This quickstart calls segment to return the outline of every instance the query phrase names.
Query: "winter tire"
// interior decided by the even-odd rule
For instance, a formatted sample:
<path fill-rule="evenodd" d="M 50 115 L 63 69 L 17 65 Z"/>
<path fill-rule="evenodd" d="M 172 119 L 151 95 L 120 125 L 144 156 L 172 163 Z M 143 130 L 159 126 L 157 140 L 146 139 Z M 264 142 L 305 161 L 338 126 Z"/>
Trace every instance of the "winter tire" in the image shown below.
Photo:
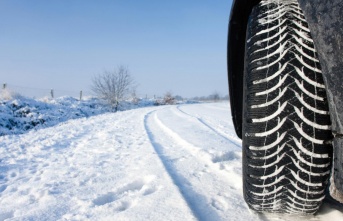
<path fill-rule="evenodd" d="M 318 210 L 325 195 L 325 191 L 330 173 L 332 153 L 332 146 L 329 142 L 332 138 L 326 93 L 320 66 L 307 23 L 303 14 L 296 0 L 263 0 L 253 8 L 248 22 L 245 62 L 243 106 L 243 161 L 244 197 L 250 208 L 259 212 L 271 212 L 297 214 L 313 214 Z"/>

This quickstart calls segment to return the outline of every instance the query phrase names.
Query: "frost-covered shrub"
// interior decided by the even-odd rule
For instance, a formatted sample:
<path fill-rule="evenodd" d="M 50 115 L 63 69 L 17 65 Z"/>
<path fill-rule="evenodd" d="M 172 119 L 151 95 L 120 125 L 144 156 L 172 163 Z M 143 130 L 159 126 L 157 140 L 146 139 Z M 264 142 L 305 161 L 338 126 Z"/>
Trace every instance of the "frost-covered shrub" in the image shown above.
<path fill-rule="evenodd" d="M 21 97 L 15 99 L 3 100 L 0 101 L 0 136 L 11 134 L 19 134 L 32 129 L 38 129 L 56 125 L 57 124 L 72 119 L 91 116 L 103 113 L 110 110 L 97 99 L 92 98 L 84 101 L 78 101 L 77 99 L 70 97 L 65 97 L 54 99 L 48 99 L 38 100 Z"/>
<path fill-rule="evenodd" d="M 80 101 L 72 97 L 63 97 L 54 99 L 50 98 L 32 99 L 21 96 L 7 100 L 3 99 L 0 100 L 0 136 L 14 134 L 21 134 L 33 129 L 39 129 L 56 125 L 67 120 L 85 117 L 88 117 L 112 111 L 112 110 L 103 100 L 95 98 L 86 98 Z M 119 102 L 118 111 L 122 111 L 132 109 L 156 105 L 158 102 L 162 102 L 157 105 L 166 104 L 164 100 L 146 99 L 138 99 L 134 102 L 131 100 Z"/>
<path fill-rule="evenodd" d="M 165 95 L 163 100 L 165 104 L 169 104 L 170 105 L 175 104 L 175 99 L 171 92 L 167 92 Z"/>

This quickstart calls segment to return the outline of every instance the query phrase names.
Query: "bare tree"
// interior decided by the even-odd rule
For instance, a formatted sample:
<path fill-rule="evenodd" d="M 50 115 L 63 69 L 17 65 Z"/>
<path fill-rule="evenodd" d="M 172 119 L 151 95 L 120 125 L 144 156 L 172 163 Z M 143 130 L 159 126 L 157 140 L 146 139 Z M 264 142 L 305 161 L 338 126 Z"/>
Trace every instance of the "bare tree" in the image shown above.
<path fill-rule="evenodd" d="M 163 100 L 165 104 L 175 104 L 175 99 L 171 92 L 169 90 L 164 96 Z"/>
<path fill-rule="evenodd" d="M 118 66 L 117 70 L 111 71 L 104 71 L 103 73 L 96 76 L 92 79 L 92 91 L 100 98 L 106 100 L 109 104 L 115 111 L 118 109 L 119 101 L 125 98 L 125 96 L 129 94 L 130 90 L 133 86 L 134 82 L 129 72 L 128 68 L 122 66 Z"/>

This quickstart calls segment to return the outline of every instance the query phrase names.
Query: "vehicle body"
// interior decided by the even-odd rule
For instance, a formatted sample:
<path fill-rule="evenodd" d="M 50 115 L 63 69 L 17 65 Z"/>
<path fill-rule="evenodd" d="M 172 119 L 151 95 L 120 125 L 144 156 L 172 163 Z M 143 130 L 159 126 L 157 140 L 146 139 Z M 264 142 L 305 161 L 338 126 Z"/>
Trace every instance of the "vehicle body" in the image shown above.
<path fill-rule="evenodd" d="M 322 70 L 326 91 L 331 121 L 331 129 L 333 137 L 333 167 L 331 177 L 331 184 L 335 189 L 331 195 L 336 199 L 342 202 L 343 190 L 343 1 L 339 0 L 330 0 L 326 1 L 318 0 L 298 0 L 301 9 L 307 21 L 318 56 Z M 243 136 L 242 131 L 243 110 L 244 106 L 243 102 L 243 88 L 245 61 L 246 33 L 249 17 L 252 10 L 261 0 L 233 0 L 229 24 L 228 47 L 228 73 L 230 100 L 233 121 L 237 135 L 242 139 Z"/>

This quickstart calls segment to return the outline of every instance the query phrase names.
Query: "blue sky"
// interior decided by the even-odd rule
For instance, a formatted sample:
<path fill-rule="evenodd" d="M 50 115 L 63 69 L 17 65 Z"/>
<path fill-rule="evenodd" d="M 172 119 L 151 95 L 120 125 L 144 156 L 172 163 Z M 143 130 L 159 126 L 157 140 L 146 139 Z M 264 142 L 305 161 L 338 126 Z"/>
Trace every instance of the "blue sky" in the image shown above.
<path fill-rule="evenodd" d="M 172 1 L 152 0 L 103 0 L 99 1 L 69 0 L 40 1 L 34 0 L 0 0 L 0 84 L 5 83 L 32 88 L 53 88 L 57 90 L 74 91 L 90 91 L 91 80 L 94 75 L 101 73 L 105 70 L 111 70 L 121 65 L 127 66 L 138 84 L 137 92 L 141 95 L 162 95 L 168 91 L 186 97 L 208 95 L 217 90 L 222 96 L 228 93 L 226 69 L 226 58 L 227 28 L 231 5 L 231 0 L 176 0 Z"/>

